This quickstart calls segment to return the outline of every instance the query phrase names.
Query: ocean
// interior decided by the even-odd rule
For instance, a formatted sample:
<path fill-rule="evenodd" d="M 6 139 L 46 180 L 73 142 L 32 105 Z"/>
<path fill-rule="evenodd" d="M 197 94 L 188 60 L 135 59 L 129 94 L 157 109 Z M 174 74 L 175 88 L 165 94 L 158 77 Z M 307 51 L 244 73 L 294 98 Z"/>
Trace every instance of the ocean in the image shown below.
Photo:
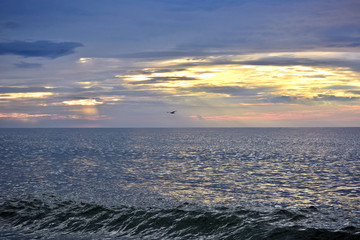
<path fill-rule="evenodd" d="M 0 239 L 306 239 L 360 239 L 360 128 L 220 128 L 106 129 L 0 129 Z"/>

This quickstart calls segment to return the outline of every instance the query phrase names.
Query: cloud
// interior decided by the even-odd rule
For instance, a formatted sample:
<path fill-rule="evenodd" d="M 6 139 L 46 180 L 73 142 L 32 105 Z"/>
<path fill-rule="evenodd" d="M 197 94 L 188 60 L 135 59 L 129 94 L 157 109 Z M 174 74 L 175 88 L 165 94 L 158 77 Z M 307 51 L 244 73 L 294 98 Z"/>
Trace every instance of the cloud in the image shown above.
<path fill-rule="evenodd" d="M 360 97 L 341 97 L 333 95 L 331 95 L 319 94 L 318 97 L 314 97 L 313 100 L 322 101 L 339 101 L 344 102 L 351 101 L 355 101 L 360 99 Z"/>
<path fill-rule="evenodd" d="M 332 95 L 320 94 L 318 96 L 310 98 L 299 97 L 293 96 L 277 96 L 268 98 L 268 101 L 272 103 L 287 103 L 306 104 L 311 104 L 311 102 L 333 101 L 342 102 L 347 102 L 356 101 L 360 99 L 359 97 L 345 97 Z"/>
<path fill-rule="evenodd" d="M 347 92 L 355 94 L 360 95 L 360 90 L 355 90 L 353 91 L 349 91 Z"/>
<path fill-rule="evenodd" d="M 360 71 L 360 68 L 357 60 L 335 59 L 336 58 L 328 59 L 321 59 L 301 58 L 293 57 L 278 56 L 274 57 L 270 57 L 260 58 L 255 60 L 241 61 L 233 60 L 235 61 L 229 60 L 214 61 L 212 62 L 190 63 L 187 65 L 197 65 L 195 64 L 204 65 L 231 65 L 229 64 L 236 65 L 243 65 L 266 66 L 303 66 L 332 67 L 347 67 L 352 69 L 355 71 Z M 322 78 L 325 76 L 321 75 L 318 77 Z M 178 66 L 183 66 L 183 64 L 179 64 Z M 314 76 L 312 77 L 316 77 L 318 76 Z"/>
<path fill-rule="evenodd" d="M 204 51 L 182 51 L 176 50 L 174 51 L 157 51 L 139 52 L 119 55 L 119 57 L 124 58 L 140 58 L 138 59 L 144 58 L 148 58 L 152 59 L 159 58 L 169 58 L 190 57 L 207 57 L 213 55 L 220 55 L 224 53 L 211 53 Z"/>
<path fill-rule="evenodd" d="M 37 119 L 39 120 L 43 119 L 58 120 L 62 120 L 66 119 L 73 120 L 79 120 L 79 119 L 95 121 L 101 119 L 108 119 L 108 117 L 101 115 L 85 116 L 87 115 L 69 115 L 49 114 L 39 114 L 19 113 L 0 113 L 0 119 L 7 119 L 25 121 L 29 121 L 33 119 Z"/>
<path fill-rule="evenodd" d="M 319 75 L 315 75 L 305 76 L 308 78 L 327 78 L 328 76 L 320 74 Z"/>
<path fill-rule="evenodd" d="M 297 97 L 285 96 L 279 96 L 275 97 L 269 98 L 269 102 L 274 103 L 296 103 L 298 102 L 298 98 Z"/>
<path fill-rule="evenodd" d="M 313 66 L 314 65 L 324 64 L 325 63 L 321 62 L 311 59 L 305 58 L 299 58 L 279 57 L 268 57 L 264 58 L 261 58 L 256 60 L 246 61 L 239 61 L 238 63 L 246 65 L 260 65 L 269 66 L 267 65 L 276 66 L 284 66 L 303 65 L 307 66 L 309 65 Z"/>
<path fill-rule="evenodd" d="M 356 64 L 351 61 L 342 60 L 334 59 L 322 60 L 306 58 L 286 57 L 281 56 L 260 58 L 255 60 L 250 60 L 244 61 L 227 59 L 225 54 L 222 59 L 209 60 L 210 58 L 206 59 L 209 61 L 190 62 L 180 63 L 175 66 L 178 67 L 185 67 L 204 66 L 208 66 L 231 65 L 242 65 L 265 66 L 300 66 L 298 65 L 305 66 L 317 66 L 340 65 L 350 65 L 352 66 Z M 206 56 L 210 57 L 211 55 Z M 323 75 L 320 77 L 324 77 Z"/>
<path fill-rule="evenodd" d="M 144 69 L 137 70 L 133 70 L 129 71 L 129 74 L 135 74 L 150 75 L 156 73 L 166 73 L 179 72 L 188 70 L 185 68 L 177 68 L 173 69 L 169 68 L 164 68 L 166 69 L 148 69 L 144 70 Z"/>
<path fill-rule="evenodd" d="M 331 89 L 338 90 L 345 89 L 343 90 L 352 89 L 356 89 L 360 88 L 358 86 L 344 85 L 331 85 L 333 86 L 329 86 L 322 88 L 325 89 Z"/>
<path fill-rule="evenodd" d="M 214 93 L 227 94 L 233 96 L 247 96 L 256 95 L 261 92 L 268 91 L 275 88 L 267 87 L 249 88 L 234 86 L 196 86 L 198 87 L 186 88 L 183 90 L 188 90 L 192 92 L 201 92 Z"/>
<path fill-rule="evenodd" d="M 198 80 L 197 78 L 189 77 L 152 77 L 147 80 L 137 81 L 128 82 L 131 84 L 146 84 L 163 83 L 177 81 L 191 81 Z"/>
<path fill-rule="evenodd" d="M 74 53 L 75 48 L 83 46 L 83 44 L 75 42 L 60 42 L 58 43 L 50 41 L 38 41 L 34 42 L 18 41 L 13 41 L 11 42 L 6 42 L 0 43 L 0 55 L 6 55 L 10 54 L 17 55 L 25 57 L 41 57 L 53 59 Z"/>
<path fill-rule="evenodd" d="M 18 68 L 23 68 L 27 69 L 38 68 L 42 67 L 42 64 L 36 63 L 31 63 L 23 62 L 19 62 L 21 63 L 13 64 Z"/>
<path fill-rule="evenodd" d="M 48 89 L 43 87 L 0 87 L 0 93 L 23 93 L 40 92 L 50 92 L 48 91 L 52 89 Z"/>
<path fill-rule="evenodd" d="M 340 59 L 314 59 L 306 58 L 286 57 L 279 56 L 277 57 L 269 57 L 261 58 L 256 60 L 244 61 L 236 61 L 235 63 L 246 65 L 272 66 L 299 66 L 297 65 L 306 66 L 329 66 L 350 67 L 354 67 L 355 63 L 355 61 L 346 60 Z"/>

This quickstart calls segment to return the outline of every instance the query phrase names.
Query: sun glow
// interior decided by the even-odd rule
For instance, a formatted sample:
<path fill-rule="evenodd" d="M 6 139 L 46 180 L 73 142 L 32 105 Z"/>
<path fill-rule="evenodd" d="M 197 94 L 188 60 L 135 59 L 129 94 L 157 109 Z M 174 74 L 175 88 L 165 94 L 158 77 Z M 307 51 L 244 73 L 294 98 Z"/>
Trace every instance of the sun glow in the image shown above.
<path fill-rule="evenodd" d="M 330 93 L 343 96 L 353 96 L 354 94 L 342 89 L 331 90 L 331 86 L 336 85 L 350 85 L 360 87 L 358 82 L 359 74 L 348 70 L 325 67 L 315 67 L 293 66 L 289 67 L 277 66 L 259 66 L 247 65 L 241 66 L 229 64 L 227 65 L 221 65 L 198 67 L 191 67 L 180 72 L 150 73 L 147 75 L 128 75 L 124 77 L 128 84 L 135 84 L 147 88 L 157 89 L 161 91 L 168 91 L 168 88 L 190 88 L 198 86 L 222 86 L 234 86 L 246 88 L 265 88 L 272 89 L 271 95 L 282 95 L 306 98 L 311 98 L 321 94 L 328 94 Z"/>
<path fill-rule="evenodd" d="M 92 58 L 80 58 L 78 61 L 78 63 L 87 63 L 92 61 Z"/>
<path fill-rule="evenodd" d="M 105 102 L 99 101 L 98 101 L 95 99 L 81 99 L 79 100 L 75 100 L 63 101 L 62 103 L 66 105 L 73 106 L 91 106 L 100 105 L 104 103 Z"/>

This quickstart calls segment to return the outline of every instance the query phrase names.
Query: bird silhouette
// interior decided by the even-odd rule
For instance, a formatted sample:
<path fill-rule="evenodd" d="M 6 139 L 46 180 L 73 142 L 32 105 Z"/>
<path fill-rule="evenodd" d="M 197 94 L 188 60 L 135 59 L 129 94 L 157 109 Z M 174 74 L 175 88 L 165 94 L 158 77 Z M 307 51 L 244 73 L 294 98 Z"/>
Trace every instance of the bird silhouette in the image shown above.
<path fill-rule="evenodd" d="M 172 111 L 166 113 L 175 114 L 176 110 Z"/>

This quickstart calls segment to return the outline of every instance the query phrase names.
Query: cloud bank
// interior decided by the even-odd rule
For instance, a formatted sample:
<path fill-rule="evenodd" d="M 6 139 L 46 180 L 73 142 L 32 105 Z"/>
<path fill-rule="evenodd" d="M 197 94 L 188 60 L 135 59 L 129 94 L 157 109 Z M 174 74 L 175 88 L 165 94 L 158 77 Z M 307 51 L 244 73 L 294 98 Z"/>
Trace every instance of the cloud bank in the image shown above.
<path fill-rule="evenodd" d="M 60 43 L 49 41 L 37 41 L 33 42 L 19 41 L 14 41 L 10 42 L 4 42 L 0 43 L 0 55 L 6 55 L 11 54 L 20 56 L 25 57 L 40 57 L 53 59 L 57 58 L 74 53 L 75 48 L 83 46 L 83 44 L 75 42 L 58 42 Z"/>

